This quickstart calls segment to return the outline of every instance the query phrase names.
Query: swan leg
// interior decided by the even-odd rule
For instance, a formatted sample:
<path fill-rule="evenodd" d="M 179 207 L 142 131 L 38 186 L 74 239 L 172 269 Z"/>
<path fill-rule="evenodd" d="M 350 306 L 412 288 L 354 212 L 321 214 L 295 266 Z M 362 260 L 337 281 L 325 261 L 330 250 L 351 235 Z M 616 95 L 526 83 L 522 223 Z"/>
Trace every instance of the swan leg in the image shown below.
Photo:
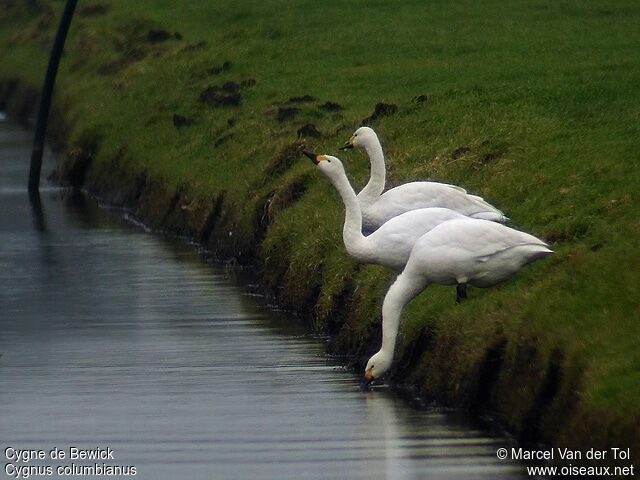
<path fill-rule="evenodd" d="M 467 284 L 465 283 L 458 283 L 456 287 L 457 293 L 456 303 L 460 303 L 467 298 Z"/>

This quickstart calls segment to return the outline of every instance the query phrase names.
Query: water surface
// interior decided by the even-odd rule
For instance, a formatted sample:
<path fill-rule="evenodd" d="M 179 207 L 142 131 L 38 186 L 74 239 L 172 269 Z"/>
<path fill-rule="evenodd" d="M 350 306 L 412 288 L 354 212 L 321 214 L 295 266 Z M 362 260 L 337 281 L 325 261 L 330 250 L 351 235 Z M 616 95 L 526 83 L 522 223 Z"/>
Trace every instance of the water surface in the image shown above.
<path fill-rule="evenodd" d="M 192 246 L 150 234 L 98 208 L 91 199 L 71 196 L 46 183 L 42 188 L 41 207 L 30 204 L 26 189 L 31 134 L 0 120 L 0 367 L 0 443 L 6 458 L 7 448 L 43 450 L 113 448 L 113 459 L 94 461 L 61 459 L 24 463 L 4 458 L 2 464 L 53 466 L 69 466 L 135 466 L 138 479 L 355 479 L 522 478 L 522 467 L 496 460 L 496 449 L 506 443 L 449 415 L 414 409 L 388 390 L 361 391 L 358 378 L 326 358 L 323 343 L 293 319 L 264 308 Z M 75 478 L 103 478 L 84 475 Z"/>

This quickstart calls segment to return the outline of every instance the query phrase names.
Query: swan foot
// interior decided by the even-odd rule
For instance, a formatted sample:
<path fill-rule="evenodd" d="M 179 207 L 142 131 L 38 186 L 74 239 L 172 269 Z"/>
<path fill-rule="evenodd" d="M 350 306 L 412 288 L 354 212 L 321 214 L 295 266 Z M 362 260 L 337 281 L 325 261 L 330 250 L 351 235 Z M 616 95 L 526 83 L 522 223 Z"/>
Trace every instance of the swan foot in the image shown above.
<path fill-rule="evenodd" d="M 467 298 L 467 284 L 465 283 L 458 283 L 456 287 L 457 294 L 456 303 L 460 303 Z"/>

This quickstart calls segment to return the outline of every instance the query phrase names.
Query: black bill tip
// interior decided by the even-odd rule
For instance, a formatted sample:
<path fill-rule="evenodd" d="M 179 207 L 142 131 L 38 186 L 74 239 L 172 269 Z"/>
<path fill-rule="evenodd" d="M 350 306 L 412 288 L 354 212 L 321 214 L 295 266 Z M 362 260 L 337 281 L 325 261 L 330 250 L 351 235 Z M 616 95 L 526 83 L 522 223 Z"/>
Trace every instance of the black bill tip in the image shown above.
<path fill-rule="evenodd" d="M 340 150 L 344 150 L 353 149 L 354 147 L 352 143 L 348 142 L 346 142 L 343 146 L 338 149 Z"/>
<path fill-rule="evenodd" d="M 303 151 L 304 155 L 305 155 L 313 161 L 313 163 L 317 165 L 319 163 L 318 156 L 318 155 L 307 151 Z"/>

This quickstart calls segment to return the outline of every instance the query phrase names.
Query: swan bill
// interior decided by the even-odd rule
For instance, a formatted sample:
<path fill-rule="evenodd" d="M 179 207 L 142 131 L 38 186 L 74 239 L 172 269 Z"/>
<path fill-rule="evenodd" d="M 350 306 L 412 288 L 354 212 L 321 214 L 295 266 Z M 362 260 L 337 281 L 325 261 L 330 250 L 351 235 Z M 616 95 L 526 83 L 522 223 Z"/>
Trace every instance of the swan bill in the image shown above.
<path fill-rule="evenodd" d="M 341 147 L 338 149 L 342 150 L 353 149 L 354 147 L 353 143 L 354 141 L 354 136 L 351 136 L 349 140 Z"/>
<path fill-rule="evenodd" d="M 317 165 L 321 161 L 326 160 L 326 158 L 322 155 L 318 155 L 307 151 L 303 151 L 304 155 L 305 155 L 312 160 L 315 165 Z"/>
<path fill-rule="evenodd" d="M 366 370 L 365 373 L 365 379 L 368 381 L 372 381 L 374 378 L 371 367 L 370 369 Z"/>

